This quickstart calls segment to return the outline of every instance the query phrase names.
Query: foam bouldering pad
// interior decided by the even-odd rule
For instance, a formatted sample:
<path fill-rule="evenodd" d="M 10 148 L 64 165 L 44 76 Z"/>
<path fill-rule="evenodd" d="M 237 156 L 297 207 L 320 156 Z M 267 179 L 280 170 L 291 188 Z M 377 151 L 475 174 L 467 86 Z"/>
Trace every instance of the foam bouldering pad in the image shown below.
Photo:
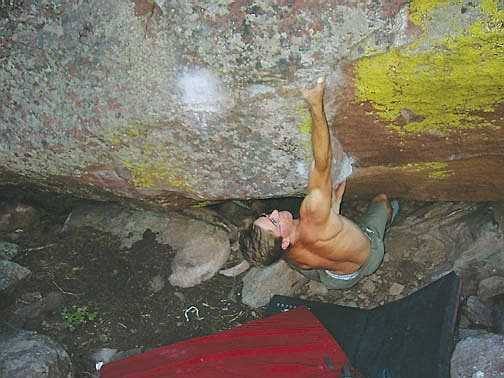
<path fill-rule="evenodd" d="M 461 280 L 455 273 L 451 272 L 438 280 L 400 300 L 369 310 L 305 300 L 283 296 L 274 296 L 267 307 L 267 315 L 283 311 L 302 305 L 310 309 L 339 343 L 349 358 L 351 364 L 366 377 L 395 378 L 424 378 L 449 377 L 451 356 L 454 345 L 454 339 L 461 293 Z"/>
<path fill-rule="evenodd" d="M 306 309 L 302 307 L 288 312 L 274 315 L 267 318 L 246 323 L 233 329 L 206 336 L 191 339 L 155 349 L 104 365 L 100 371 L 100 378 L 117 378 L 208 377 L 288 377 L 342 377 L 351 367 L 347 365 L 348 359 L 342 349 L 314 315 Z"/>

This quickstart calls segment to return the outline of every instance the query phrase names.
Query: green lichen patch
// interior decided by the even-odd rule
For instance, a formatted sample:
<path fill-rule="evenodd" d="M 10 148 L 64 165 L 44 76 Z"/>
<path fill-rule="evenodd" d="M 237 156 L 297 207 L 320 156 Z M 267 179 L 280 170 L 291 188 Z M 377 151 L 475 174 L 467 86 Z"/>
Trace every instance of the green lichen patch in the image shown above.
<path fill-rule="evenodd" d="M 306 135 L 311 135 L 312 124 L 312 120 L 310 112 L 304 107 L 300 107 L 297 111 L 297 113 L 300 119 L 300 121 L 297 126 L 297 127 L 301 134 Z"/>
<path fill-rule="evenodd" d="M 299 120 L 300 120 L 297 124 L 297 129 L 299 130 L 301 137 L 301 142 L 300 142 L 304 149 L 306 155 L 305 159 L 310 159 L 311 155 L 311 139 L 312 123 L 312 119 L 311 115 L 309 111 L 305 105 L 300 105 L 296 111 Z"/>
<path fill-rule="evenodd" d="M 419 162 L 417 163 L 409 163 L 405 165 L 396 168 L 396 169 L 410 173 L 419 173 L 425 175 L 431 179 L 443 179 L 447 178 L 453 174 L 448 168 L 448 164 L 445 162 Z"/>
<path fill-rule="evenodd" d="M 480 6 L 483 12 L 488 15 L 493 23 L 500 23 L 504 22 L 504 6 L 501 1 L 497 0 L 482 0 Z"/>
<path fill-rule="evenodd" d="M 210 201 L 200 201 L 190 206 L 193 208 L 202 208 L 207 207 L 212 204 L 214 203 Z"/>
<path fill-rule="evenodd" d="M 485 12 L 487 19 L 475 22 L 465 34 L 436 41 L 435 45 L 428 51 L 418 51 L 412 46 L 401 50 L 395 49 L 383 54 L 362 59 L 356 66 L 357 88 L 358 101 L 371 103 L 379 117 L 393 129 L 402 133 L 413 133 L 417 134 L 433 132 L 444 133 L 457 128 L 496 127 L 496 125 L 486 120 L 484 113 L 493 112 L 498 104 L 504 102 L 504 33 L 503 12 L 498 9 L 495 1 L 487 0 L 482 3 L 480 11 Z M 416 115 L 413 119 L 403 119 L 404 110 Z"/>
<path fill-rule="evenodd" d="M 133 184 L 136 188 L 145 189 L 167 189 L 188 192 L 192 191 L 191 187 L 186 180 L 185 172 L 181 167 L 182 163 L 178 159 L 171 155 L 163 141 L 164 141 L 162 128 L 167 126 L 162 124 L 154 122 L 147 122 L 131 121 L 123 127 L 116 127 L 103 134 L 103 139 L 114 148 L 117 157 L 130 172 Z"/>
<path fill-rule="evenodd" d="M 123 164 L 130 170 L 135 187 L 144 189 L 161 188 L 165 186 L 182 191 L 190 191 L 190 188 L 180 173 L 178 169 L 170 169 L 166 161 L 151 161 L 147 160 L 138 162 L 134 162 L 127 160 L 122 160 Z"/>
<path fill-rule="evenodd" d="M 134 139 L 138 138 L 145 139 L 149 134 L 152 130 L 160 127 L 154 123 L 145 123 L 138 121 L 130 121 L 125 127 L 121 128 L 115 128 L 111 130 L 104 134 L 104 139 L 113 146 L 117 146 L 130 143 Z"/>
<path fill-rule="evenodd" d="M 425 21 L 426 17 L 436 8 L 442 5 L 446 4 L 450 2 L 450 0 L 416 0 L 411 2 L 410 7 L 410 20 L 417 25 L 422 25 Z M 462 1 L 458 1 L 459 3 Z"/>

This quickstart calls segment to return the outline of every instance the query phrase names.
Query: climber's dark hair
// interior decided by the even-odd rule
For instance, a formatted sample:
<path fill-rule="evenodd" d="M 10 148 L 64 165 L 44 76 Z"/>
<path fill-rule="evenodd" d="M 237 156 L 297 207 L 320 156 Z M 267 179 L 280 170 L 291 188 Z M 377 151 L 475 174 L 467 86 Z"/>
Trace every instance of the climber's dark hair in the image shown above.
<path fill-rule="evenodd" d="M 251 265 L 260 266 L 267 266 L 277 261 L 282 256 L 282 237 L 276 236 L 270 231 L 261 229 L 261 228 L 252 222 L 248 227 L 240 232 L 239 241 L 240 250 L 243 256 Z"/>

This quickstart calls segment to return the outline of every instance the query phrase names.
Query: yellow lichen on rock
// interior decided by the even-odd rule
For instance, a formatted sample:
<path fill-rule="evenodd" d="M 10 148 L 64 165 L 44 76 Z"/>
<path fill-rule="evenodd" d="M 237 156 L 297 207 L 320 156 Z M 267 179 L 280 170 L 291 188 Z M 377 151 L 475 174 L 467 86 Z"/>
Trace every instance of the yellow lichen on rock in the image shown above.
<path fill-rule="evenodd" d="M 200 201 L 190 206 L 193 208 L 202 208 L 207 207 L 213 203 L 214 202 L 208 201 Z"/>
<path fill-rule="evenodd" d="M 300 107 L 297 111 L 298 115 L 301 120 L 297 127 L 301 134 L 306 135 L 311 135 L 312 123 L 312 119 L 310 114 L 308 110 L 304 107 Z"/>
<path fill-rule="evenodd" d="M 133 184 L 136 188 L 143 189 L 158 189 L 175 190 L 191 192 L 191 187 L 186 181 L 184 171 L 180 166 L 181 163 L 175 162 L 173 158 L 167 152 L 166 147 L 159 138 L 159 136 L 155 131 L 161 129 L 162 125 L 154 123 L 150 124 L 136 121 L 130 121 L 125 127 L 112 129 L 103 135 L 104 140 L 109 143 L 116 151 L 117 157 L 121 162 L 129 171 L 131 175 Z"/>
<path fill-rule="evenodd" d="M 410 7 L 410 19 L 417 25 L 422 25 L 425 20 L 426 16 L 434 9 L 439 6 L 450 2 L 450 0 L 417 0 L 411 2 Z M 457 2 L 461 3 L 460 0 Z"/>
<path fill-rule="evenodd" d="M 190 187 L 185 181 L 183 177 L 179 174 L 177 169 L 169 169 L 166 161 L 144 161 L 134 162 L 127 160 L 122 160 L 123 164 L 128 168 L 132 176 L 134 186 L 143 189 L 153 189 L 158 188 L 175 189 L 183 191 L 190 191 Z"/>
<path fill-rule="evenodd" d="M 498 10 L 495 0 L 486 0 L 481 3 L 480 9 L 486 18 L 473 23 L 467 31 L 459 35 L 447 37 L 433 42 L 430 50 L 418 49 L 416 45 L 361 59 L 356 66 L 357 99 L 361 102 L 368 102 L 372 104 L 377 115 L 390 127 L 398 132 L 419 134 L 432 132 L 445 133 L 454 128 L 497 127 L 485 114 L 493 112 L 498 104 L 504 102 L 504 40 L 503 11 Z M 433 1 L 429 7 L 424 4 L 422 10 L 427 11 L 447 1 Z M 410 119 L 401 118 L 405 111 L 415 116 Z M 418 2 L 414 1 L 411 8 L 419 7 Z"/>
<path fill-rule="evenodd" d="M 427 177 L 431 179 L 443 179 L 448 177 L 453 174 L 448 168 L 448 164 L 444 162 L 420 162 L 416 163 L 409 163 L 405 165 L 393 168 L 412 173 L 418 173 L 423 174 Z"/>

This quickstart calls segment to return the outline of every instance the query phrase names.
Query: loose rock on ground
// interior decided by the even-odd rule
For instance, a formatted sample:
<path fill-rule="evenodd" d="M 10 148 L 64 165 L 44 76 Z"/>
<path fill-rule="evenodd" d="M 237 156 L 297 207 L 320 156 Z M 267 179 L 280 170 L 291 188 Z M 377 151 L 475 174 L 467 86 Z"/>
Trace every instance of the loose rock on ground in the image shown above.
<path fill-rule="evenodd" d="M 0 335 L 0 377 L 17 378 L 69 378 L 73 376 L 71 360 L 68 354 L 63 347 L 46 336 L 32 332 L 21 330 L 8 330 L 4 329 Z"/>

